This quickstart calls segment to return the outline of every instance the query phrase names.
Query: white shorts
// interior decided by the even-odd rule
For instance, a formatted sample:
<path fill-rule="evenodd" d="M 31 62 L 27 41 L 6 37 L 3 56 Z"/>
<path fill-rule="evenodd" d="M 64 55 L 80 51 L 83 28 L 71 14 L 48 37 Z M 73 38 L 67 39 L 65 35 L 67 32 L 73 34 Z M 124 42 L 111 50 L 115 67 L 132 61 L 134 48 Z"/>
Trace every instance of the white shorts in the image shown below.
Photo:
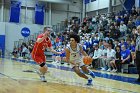
<path fill-rule="evenodd" d="M 76 60 L 72 62 L 79 63 L 79 65 L 76 65 L 80 67 L 85 65 L 82 60 Z M 72 69 L 75 65 L 71 64 L 70 65 Z"/>

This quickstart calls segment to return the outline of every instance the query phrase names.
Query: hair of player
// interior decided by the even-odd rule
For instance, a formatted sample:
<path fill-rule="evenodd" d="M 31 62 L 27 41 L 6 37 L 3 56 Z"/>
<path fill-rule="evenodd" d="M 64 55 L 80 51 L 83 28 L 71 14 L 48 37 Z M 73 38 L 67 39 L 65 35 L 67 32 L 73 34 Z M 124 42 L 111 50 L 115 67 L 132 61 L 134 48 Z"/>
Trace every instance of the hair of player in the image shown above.
<path fill-rule="evenodd" d="M 44 27 L 43 32 L 44 32 L 50 28 L 52 27 Z"/>
<path fill-rule="evenodd" d="M 80 36 L 75 33 L 70 33 L 69 38 L 70 40 L 70 38 L 74 38 L 77 43 L 80 43 Z"/>

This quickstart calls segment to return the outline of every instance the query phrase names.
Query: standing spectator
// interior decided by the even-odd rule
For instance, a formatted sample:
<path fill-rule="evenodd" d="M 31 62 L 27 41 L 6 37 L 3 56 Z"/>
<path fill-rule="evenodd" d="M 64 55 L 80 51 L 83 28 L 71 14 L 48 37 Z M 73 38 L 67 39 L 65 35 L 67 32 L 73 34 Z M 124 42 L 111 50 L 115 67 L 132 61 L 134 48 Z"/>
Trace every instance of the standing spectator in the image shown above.
<path fill-rule="evenodd" d="M 140 25 L 137 27 L 138 33 L 139 34 L 136 40 L 136 63 L 137 69 L 139 76 L 137 80 L 137 82 L 140 82 Z"/>
<path fill-rule="evenodd" d="M 23 43 L 22 56 L 24 59 L 25 57 L 25 56 L 28 52 L 27 46 L 26 43 Z"/>

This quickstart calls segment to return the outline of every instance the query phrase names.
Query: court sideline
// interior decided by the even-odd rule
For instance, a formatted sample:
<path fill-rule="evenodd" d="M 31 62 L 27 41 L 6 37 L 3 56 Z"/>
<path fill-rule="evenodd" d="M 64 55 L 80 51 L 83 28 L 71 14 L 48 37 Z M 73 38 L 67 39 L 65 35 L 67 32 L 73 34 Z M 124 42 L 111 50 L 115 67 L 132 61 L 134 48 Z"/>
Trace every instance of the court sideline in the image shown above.
<path fill-rule="evenodd" d="M 117 74 L 117 75 L 112 73 L 100 72 L 96 71 L 95 73 L 96 77 L 94 80 L 93 84 L 94 85 L 89 87 L 85 85 L 86 83 L 86 81 L 85 80 L 80 78 L 68 67 L 55 65 L 55 64 L 48 63 L 49 69 L 48 73 L 46 75 L 47 83 L 42 82 L 39 80 L 39 76 L 34 72 L 37 66 L 32 62 L 32 64 L 25 63 L 23 60 L 16 60 L 6 59 L 2 58 L 4 59 L 0 59 L 0 83 L 1 81 L 0 88 L 0 93 L 45 93 L 66 93 L 64 92 L 71 93 L 139 93 L 140 89 L 140 84 L 135 83 L 129 81 L 131 81 L 138 76 L 137 75 L 127 74 Z M 113 76 L 119 76 L 118 78 L 120 78 L 125 80 L 127 81 L 122 81 L 118 79 L 115 79 L 116 77 Z"/>

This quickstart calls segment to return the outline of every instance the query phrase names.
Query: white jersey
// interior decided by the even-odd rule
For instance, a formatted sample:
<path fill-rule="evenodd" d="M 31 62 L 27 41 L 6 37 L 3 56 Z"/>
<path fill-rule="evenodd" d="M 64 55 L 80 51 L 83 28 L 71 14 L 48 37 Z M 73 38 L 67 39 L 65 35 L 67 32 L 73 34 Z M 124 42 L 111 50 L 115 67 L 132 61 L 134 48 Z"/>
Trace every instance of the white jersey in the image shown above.
<path fill-rule="evenodd" d="M 70 61 L 79 61 L 77 62 L 81 61 L 82 58 L 80 48 L 80 44 L 77 44 L 77 47 L 74 51 L 70 46 L 69 44 L 67 48 L 69 49 L 70 53 Z"/>

